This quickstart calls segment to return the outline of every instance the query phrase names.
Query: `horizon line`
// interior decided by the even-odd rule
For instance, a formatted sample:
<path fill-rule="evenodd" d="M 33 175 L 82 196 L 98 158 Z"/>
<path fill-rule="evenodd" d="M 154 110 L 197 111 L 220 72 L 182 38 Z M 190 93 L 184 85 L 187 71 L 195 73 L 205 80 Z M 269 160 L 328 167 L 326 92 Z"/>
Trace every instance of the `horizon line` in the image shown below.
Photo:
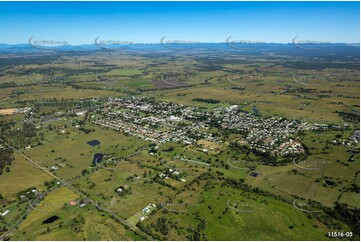
<path fill-rule="evenodd" d="M 250 45 L 271 44 L 296 44 L 293 42 L 266 42 L 250 43 L 246 43 L 248 42 L 243 43 L 232 41 L 234 42 L 230 42 L 224 41 L 226 42 L 206 42 L 186 43 L 172 43 L 152 42 L 137 42 L 126 44 L 116 44 L 118 43 L 110 44 L 103 44 L 106 45 L 128 45 L 128 46 L 140 44 L 158 44 L 183 45 L 187 45 L 208 44 L 241 44 Z M 299 44 L 350 44 L 356 44 L 360 45 L 360 42 L 329 42 L 317 43 L 307 42 L 305 43 L 296 43 Z M 53 45 L 56 46 L 72 46 L 93 45 L 98 45 L 95 43 L 85 43 L 81 44 L 73 44 Z M 28 45 L 32 46 L 28 43 L 23 42 L 25 43 L 10 43 L 12 44 L 6 43 L 0 43 L 0 45 Z"/>

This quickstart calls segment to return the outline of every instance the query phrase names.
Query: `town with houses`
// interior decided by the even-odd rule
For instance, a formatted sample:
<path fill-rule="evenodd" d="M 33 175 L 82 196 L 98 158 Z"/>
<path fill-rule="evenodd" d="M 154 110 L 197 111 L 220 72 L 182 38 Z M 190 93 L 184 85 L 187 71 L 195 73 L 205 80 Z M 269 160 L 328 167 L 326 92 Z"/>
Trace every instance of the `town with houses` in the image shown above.
<path fill-rule="evenodd" d="M 300 142 L 295 139 L 299 131 L 306 130 L 320 130 L 335 129 L 339 130 L 351 128 L 348 125 L 312 124 L 298 120 L 290 120 L 280 117 L 266 117 L 242 110 L 240 106 L 234 105 L 227 107 L 220 107 L 212 109 L 206 111 L 202 108 L 167 102 L 156 101 L 149 98 L 110 98 L 104 105 L 104 107 L 98 107 L 94 112 L 102 115 L 91 118 L 91 122 L 102 127 L 111 129 L 129 134 L 143 139 L 149 141 L 161 144 L 171 141 L 182 143 L 186 145 L 193 144 L 201 139 L 220 144 L 224 143 L 222 135 L 218 135 L 224 130 L 232 131 L 233 134 L 239 134 L 243 137 L 241 143 L 248 146 L 252 149 L 262 152 L 270 152 L 276 155 L 283 156 L 299 155 L 305 152 L 304 148 Z M 221 132 L 212 132 L 215 128 Z"/>

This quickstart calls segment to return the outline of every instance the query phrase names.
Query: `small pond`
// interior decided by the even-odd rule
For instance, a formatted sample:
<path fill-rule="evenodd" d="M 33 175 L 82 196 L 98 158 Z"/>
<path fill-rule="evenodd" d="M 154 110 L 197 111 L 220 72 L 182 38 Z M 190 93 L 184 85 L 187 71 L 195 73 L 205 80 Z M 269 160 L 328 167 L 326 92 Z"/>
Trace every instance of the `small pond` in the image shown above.
<path fill-rule="evenodd" d="M 333 181 L 329 180 L 325 180 L 325 184 L 329 185 L 330 186 L 334 186 L 335 184 Z"/>
<path fill-rule="evenodd" d="M 99 145 L 101 142 L 98 140 L 92 140 L 85 143 L 89 144 L 87 145 L 94 146 Z"/>
<path fill-rule="evenodd" d="M 92 164 L 95 165 L 98 163 L 102 162 L 103 156 L 103 154 L 101 153 L 98 153 L 94 154 L 94 155 Z"/>
<path fill-rule="evenodd" d="M 59 219 L 60 219 L 60 217 L 56 215 L 55 215 L 53 216 L 52 216 L 48 218 L 41 223 L 45 224 L 49 224 L 54 222 Z"/>

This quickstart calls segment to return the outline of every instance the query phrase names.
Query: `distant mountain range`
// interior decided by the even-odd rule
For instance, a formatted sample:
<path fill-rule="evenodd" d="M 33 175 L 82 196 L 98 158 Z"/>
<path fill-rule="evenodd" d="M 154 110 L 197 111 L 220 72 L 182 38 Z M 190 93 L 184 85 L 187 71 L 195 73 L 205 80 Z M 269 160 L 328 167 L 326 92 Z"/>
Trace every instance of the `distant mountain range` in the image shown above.
<path fill-rule="evenodd" d="M 254 54 L 264 52 L 274 52 L 279 54 L 288 53 L 286 54 L 295 53 L 293 54 L 302 53 L 323 53 L 327 55 L 331 53 L 335 54 L 340 53 L 346 54 L 359 55 L 360 44 L 356 43 L 352 44 L 340 43 L 332 43 L 312 45 L 308 44 L 296 44 L 290 43 L 286 44 L 276 43 L 247 44 L 231 43 L 206 43 L 184 44 L 154 43 L 150 44 L 146 43 L 139 43 L 124 45 L 114 44 L 105 46 L 98 44 L 68 45 L 64 45 L 53 47 L 34 46 L 28 43 L 29 44 L 0 44 L 0 52 L 5 53 L 33 52 L 46 51 L 60 52 L 63 51 L 77 51 L 120 50 L 130 51 L 134 50 L 141 51 L 158 51 L 167 52 L 182 51 L 186 52 L 209 51 L 228 51 L 232 52 L 234 51 Z"/>

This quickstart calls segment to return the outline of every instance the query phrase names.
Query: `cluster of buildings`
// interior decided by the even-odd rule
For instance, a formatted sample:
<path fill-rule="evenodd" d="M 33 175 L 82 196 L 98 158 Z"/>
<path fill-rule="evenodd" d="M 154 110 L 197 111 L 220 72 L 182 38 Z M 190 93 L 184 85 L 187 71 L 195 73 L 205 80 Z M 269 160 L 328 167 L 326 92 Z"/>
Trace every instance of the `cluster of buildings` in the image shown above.
<path fill-rule="evenodd" d="M 349 138 L 350 141 L 356 143 L 354 144 L 358 144 L 360 141 L 360 130 L 355 130 L 351 135 Z"/>
<path fill-rule="evenodd" d="M 360 130 L 355 130 L 350 136 L 348 139 L 342 139 L 336 138 L 330 141 L 334 145 L 341 145 L 347 147 L 354 148 L 358 147 L 360 140 Z"/>
<path fill-rule="evenodd" d="M 178 178 L 178 177 L 181 173 L 182 172 L 178 170 L 180 169 L 174 168 L 167 168 L 164 173 L 158 175 L 159 177 L 163 179 L 163 178 L 168 179 L 169 177 L 174 178 Z"/>
<path fill-rule="evenodd" d="M 280 117 L 265 117 L 251 113 L 242 111 L 236 104 L 228 108 L 217 108 L 214 113 L 215 116 L 220 118 L 220 123 L 223 128 L 232 130 L 241 133 L 244 137 L 244 144 L 248 144 L 253 149 L 263 152 L 271 151 L 282 155 L 286 155 L 290 153 L 303 153 L 304 150 L 299 142 L 289 139 L 292 135 L 297 134 L 299 130 L 303 129 L 303 124 L 298 121 L 290 120 Z"/>
<path fill-rule="evenodd" d="M 203 162 L 195 160 L 189 159 L 185 157 L 180 156 L 176 156 L 176 158 L 188 163 L 194 163 L 206 166 L 210 166 L 210 164 Z"/>
<path fill-rule="evenodd" d="M 310 126 L 309 128 L 310 130 L 315 131 L 335 130 L 342 130 L 351 128 L 351 125 L 344 123 L 343 125 L 333 124 L 321 124 L 315 123 Z"/>
<path fill-rule="evenodd" d="M 21 197 L 19 198 L 23 200 L 26 199 L 28 197 L 32 197 L 34 195 L 38 194 L 38 191 L 35 189 L 31 189 L 31 190 L 24 192 L 21 193 L 19 197 Z"/>
<path fill-rule="evenodd" d="M 276 153 L 282 156 L 295 155 L 305 153 L 305 152 L 304 148 L 300 142 L 291 139 L 288 141 L 283 143 L 276 149 Z"/>
<path fill-rule="evenodd" d="M 118 131 L 121 131 L 140 138 L 157 143 L 165 143 L 171 141 L 180 142 L 184 144 L 193 144 L 200 139 L 222 144 L 224 140 L 209 131 L 214 128 L 220 130 L 231 130 L 233 134 L 238 134 L 242 137 L 241 142 L 249 147 L 262 153 L 269 152 L 283 156 L 300 154 L 306 152 L 299 141 L 290 139 L 301 130 L 319 130 L 339 128 L 345 127 L 335 125 L 311 124 L 305 123 L 298 120 L 290 120 L 280 117 L 266 117 L 262 116 L 257 113 L 246 112 L 236 105 L 208 110 L 199 107 L 183 105 L 170 102 L 162 102 L 149 98 L 109 98 L 105 105 L 95 112 L 100 113 L 103 117 L 91 120 L 95 124 Z"/>
<path fill-rule="evenodd" d="M 140 213 L 135 214 L 139 216 L 139 221 L 142 221 L 147 218 L 146 214 L 147 215 L 152 211 L 155 209 L 156 209 L 156 205 L 154 204 L 150 204 L 148 205 L 140 211 L 142 212 Z"/>
<path fill-rule="evenodd" d="M 98 120 L 92 120 L 93 123 L 103 127 L 112 129 L 117 131 L 121 131 L 131 135 L 136 136 L 145 140 L 157 143 L 165 143 L 171 141 L 180 142 L 184 144 L 192 144 L 201 139 L 212 141 L 218 141 L 208 130 L 208 126 L 203 122 L 191 122 L 188 118 L 196 117 L 195 108 L 168 102 L 156 102 L 150 99 L 116 99 L 110 101 L 103 110 L 103 118 Z"/>
<path fill-rule="evenodd" d="M 29 107 L 25 107 L 21 108 L 17 108 L 15 112 L 16 113 L 27 113 L 31 111 L 31 108 Z"/>

